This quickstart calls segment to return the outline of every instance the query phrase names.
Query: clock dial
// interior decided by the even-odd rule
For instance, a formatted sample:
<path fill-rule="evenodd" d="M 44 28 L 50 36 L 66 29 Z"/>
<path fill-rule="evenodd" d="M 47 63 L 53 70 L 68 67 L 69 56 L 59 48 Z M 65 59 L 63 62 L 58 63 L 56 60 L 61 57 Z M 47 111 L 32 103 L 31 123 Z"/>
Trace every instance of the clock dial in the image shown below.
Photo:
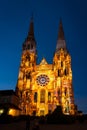
<path fill-rule="evenodd" d="M 38 85 L 43 86 L 47 85 L 49 81 L 49 77 L 47 75 L 43 74 L 44 75 L 39 75 L 36 79 Z"/>

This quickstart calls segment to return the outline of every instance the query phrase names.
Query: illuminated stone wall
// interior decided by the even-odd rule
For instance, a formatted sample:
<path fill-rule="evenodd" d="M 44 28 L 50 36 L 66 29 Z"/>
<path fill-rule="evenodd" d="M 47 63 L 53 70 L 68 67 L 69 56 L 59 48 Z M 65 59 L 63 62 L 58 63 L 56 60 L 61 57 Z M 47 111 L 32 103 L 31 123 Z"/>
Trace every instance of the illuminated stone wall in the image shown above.
<path fill-rule="evenodd" d="M 36 115 L 40 116 L 41 115 L 45 115 L 49 113 L 50 112 L 54 111 L 57 105 L 61 106 L 64 114 L 75 114 L 75 108 L 73 92 L 72 83 L 72 78 L 71 61 L 71 57 L 66 48 L 66 44 L 64 39 L 64 35 L 62 25 L 62 23 L 60 23 L 59 29 L 59 33 L 58 38 L 57 45 L 55 53 L 53 57 L 53 63 L 49 65 L 44 57 L 40 63 L 41 64 L 37 64 L 36 61 L 37 57 L 36 48 L 36 42 L 34 36 L 33 21 L 31 21 L 30 25 L 30 29 L 27 37 L 23 45 L 23 48 L 21 60 L 19 71 L 18 79 L 16 88 L 16 92 L 18 95 L 20 99 L 19 107 L 23 110 L 19 113 L 22 114 L 28 115 L 28 114 L 32 115 Z"/>

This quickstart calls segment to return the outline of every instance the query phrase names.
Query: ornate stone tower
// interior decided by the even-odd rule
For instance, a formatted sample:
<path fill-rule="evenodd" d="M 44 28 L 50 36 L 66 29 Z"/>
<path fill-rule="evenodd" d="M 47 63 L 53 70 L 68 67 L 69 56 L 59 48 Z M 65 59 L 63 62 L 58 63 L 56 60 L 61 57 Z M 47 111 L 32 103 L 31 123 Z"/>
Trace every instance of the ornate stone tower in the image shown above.
<path fill-rule="evenodd" d="M 61 20 L 60 23 L 59 28 L 58 39 L 56 49 L 53 59 L 53 64 L 48 64 L 45 58 L 44 57 L 40 63 L 41 64 L 36 64 L 36 56 L 37 58 L 36 49 L 36 42 L 34 36 L 34 31 L 33 22 L 31 19 L 30 26 L 30 27 L 28 35 L 23 45 L 22 55 L 21 60 L 18 78 L 16 89 L 16 91 L 20 99 L 19 107 L 20 107 L 22 111 L 21 110 L 20 114 L 30 115 L 34 114 L 39 116 L 48 114 L 50 112 L 55 111 L 53 110 L 57 107 L 55 106 L 61 106 L 64 114 L 75 114 L 75 109 L 73 92 L 72 83 L 72 78 L 71 61 L 71 57 L 68 52 L 66 46 L 62 24 Z"/>
<path fill-rule="evenodd" d="M 64 33 L 62 23 L 62 21 L 60 21 L 59 30 L 57 44 L 56 49 L 53 60 L 53 70 L 55 71 L 56 77 L 55 75 L 56 81 L 56 86 L 58 94 L 59 104 L 60 105 L 62 106 L 63 113 L 66 114 L 75 114 L 74 96 L 73 95 L 72 80 L 72 76 L 71 61 L 71 57 L 67 50 L 66 46 L 66 42 L 64 37 Z"/>
<path fill-rule="evenodd" d="M 22 111 L 21 110 L 21 114 L 31 114 L 29 113 L 30 111 L 30 106 L 29 108 L 31 101 L 31 84 L 32 78 L 31 76 L 34 71 L 35 71 L 36 63 L 36 42 L 34 36 L 34 29 L 33 20 L 31 20 L 30 25 L 30 27 L 28 35 L 23 44 L 22 54 L 20 66 L 18 78 L 16 89 L 16 91 L 20 99 L 20 102 L 19 107 L 20 107 Z"/>

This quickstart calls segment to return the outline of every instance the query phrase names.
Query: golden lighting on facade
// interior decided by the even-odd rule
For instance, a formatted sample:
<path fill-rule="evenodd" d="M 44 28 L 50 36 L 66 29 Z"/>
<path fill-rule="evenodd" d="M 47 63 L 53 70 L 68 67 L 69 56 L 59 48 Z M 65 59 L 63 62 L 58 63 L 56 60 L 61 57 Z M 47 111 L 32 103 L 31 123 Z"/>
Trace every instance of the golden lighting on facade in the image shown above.
<path fill-rule="evenodd" d="M 73 92 L 72 83 L 72 78 L 71 61 L 71 57 L 66 48 L 66 43 L 64 38 L 64 34 L 63 29 L 61 21 L 59 27 L 58 39 L 55 53 L 53 57 L 53 63 L 49 65 L 44 57 L 38 66 L 36 62 L 37 55 L 36 52 L 36 44 L 34 36 L 33 23 L 33 21 L 31 21 L 30 26 L 30 28 L 28 36 L 25 41 L 23 45 L 23 50 L 22 54 L 20 67 L 19 72 L 18 80 L 17 82 L 16 91 L 20 99 L 20 103 L 19 106 L 21 109 L 20 115 L 21 114 L 30 115 L 34 115 L 32 114 L 39 116 L 48 114 L 49 112 L 53 112 L 57 105 L 61 106 L 62 110 L 64 114 L 71 114 L 71 115 L 75 114 L 75 108 Z M 14 110 L 10 110 L 9 113 L 10 114 L 14 114 Z"/>

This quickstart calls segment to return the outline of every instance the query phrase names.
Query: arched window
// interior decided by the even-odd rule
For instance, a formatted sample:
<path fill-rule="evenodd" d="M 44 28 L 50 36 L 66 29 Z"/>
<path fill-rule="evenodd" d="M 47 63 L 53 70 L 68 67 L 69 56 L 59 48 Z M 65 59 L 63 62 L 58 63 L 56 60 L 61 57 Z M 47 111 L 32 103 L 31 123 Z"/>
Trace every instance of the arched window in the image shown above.
<path fill-rule="evenodd" d="M 26 99 L 28 96 L 28 92 L 26 92 Z"/>
<path fill-rule="evenodd" d="M 37 92 L 35 92 L 34 95 L 34 102 L 37 102 Z"/>
<path fill-rule="evenodd" d="M 66 97 L 67 94 L 67 89 L 66 87 L 64 91 Z"/>
<path fill-rule="evenodd" d="M 48 102 L 51 102 L 51 92 L 48 92 Z"/>
<path fill-rule="evenodd" d="M 41 90 L 40 95 L 40 103 L 45 103 L 45 90 Z"/>
<path fill-rule="evenodd" d="M 30 73 L 31 72 L 27 72 L 26 77 L 26 79 L 30 79 L 31 78 Z"/>
<path fill-rule="evenodd" d="M 30 61 L 30 55 L 26 55 L 26 60 Z"/>
<path fill-rule="evenodd" d="M 62 70 L 58 69 L 58 76 L 61 76 L 61 71 Z"/>
<path fill-rule="evenodd" d="M 61 61 L 61 67 L 63 67 L 63 61 Z"/>

